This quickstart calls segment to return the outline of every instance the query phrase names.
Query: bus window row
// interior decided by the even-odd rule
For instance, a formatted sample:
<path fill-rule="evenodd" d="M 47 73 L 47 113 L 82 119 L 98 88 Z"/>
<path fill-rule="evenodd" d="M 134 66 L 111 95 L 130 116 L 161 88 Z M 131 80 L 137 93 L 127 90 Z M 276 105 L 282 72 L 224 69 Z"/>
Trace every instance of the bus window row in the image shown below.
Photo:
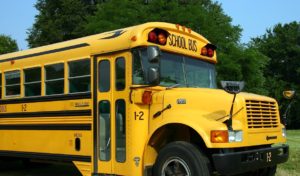
<path fill-rule="evenodd" d="M 24 89 L 24 97 L 31 97 L 45 95 L 57 95 L 65 93 L 65 63 L 55 63 L 57 64 L 46 65 L 43 67 L 37 67 L 27 68 L 22 70 L 18 70 L 8 71 L 0 74 L 0 99 L 3 97 L 20 97 L 22 86 Z M 67 77 L 68 83 L 68 93 L 75 93 L 90 92 L 91 88 L 91 66 L 90 59 L 81 59 L 83 60 L 70 61 L 67 63 L 68 67 L 68 73 Z M 110 60 L 104 60 L 99 63 L 99 92 L 106 92 L 110 91 Z M 119 91 L 123 91 L 125 88 L 126 79 L 125 81 L 125 57 L 118 57 L 115 61 L 115 90 Z M 21 81 L 21 75 L 23 78 L 23 87 Z M 44 95 L 42 92 L 42 86 L 44 86 Z M 42 72 L 44 72 L 44 82 L 42 76 Z M 3 96 L 1 96 L 3 91 Z"/>
<path fill-rule="evenodd" d="M 55 63 L 57 64 L 46 65 L 42 68 L 43 67 L 37 67 L 27 68 L 22 70 L 18 70 L 8 71 L 0 74 L 0 98 L 2 98 L 2 91 L 5 97 L 20 97 L 22 88 L 21 83 L 21 75 L 23 79 L 24 97 L 42 96 L 42 72 L 44 72 L 44 95 L 51 95 L 64 94 L 65 68 L 64 63 Z M 90 92 L 91 86 L 90 60 L 88 59 L 81 60 L 71 61 L 67 63 L 68 67 L 68 83 L 69 87 L 68 91 L 69 93 Z M 2 78 L 4 79 L 2 82 Z"/>

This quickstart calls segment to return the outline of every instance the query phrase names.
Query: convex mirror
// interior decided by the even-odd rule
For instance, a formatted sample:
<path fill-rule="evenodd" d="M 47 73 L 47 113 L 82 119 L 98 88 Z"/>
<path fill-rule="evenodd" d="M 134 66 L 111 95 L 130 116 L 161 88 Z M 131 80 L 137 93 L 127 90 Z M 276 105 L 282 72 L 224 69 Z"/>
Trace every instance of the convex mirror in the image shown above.
<path fill-rule="evenodd" d="M 241 82 L 239 81 L 221 81 L 221 85 L 223 89 L 227 92 L 231 94 L 237 94 L 243 90 L 245 84 L 242 80 Z"/>
<path fill-rule="evenodd" d="M 292 99 L 295 95 L 295 91 L 293 90 L 286 90 L 288 91 L 283 91 L 283 95 L 285 99 Z"/>

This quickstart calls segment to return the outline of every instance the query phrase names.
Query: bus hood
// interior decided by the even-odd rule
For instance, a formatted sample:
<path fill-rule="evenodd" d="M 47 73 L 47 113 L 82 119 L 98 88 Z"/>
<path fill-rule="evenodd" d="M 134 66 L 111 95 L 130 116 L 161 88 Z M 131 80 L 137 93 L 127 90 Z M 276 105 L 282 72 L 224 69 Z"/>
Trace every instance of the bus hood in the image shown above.
<path fill-rule="evenodd" d="M 170 111 L 185 112 L 188 117 L 188 113 L 192 116 L 195 116 L 205 118 L 208 120 L 223 122 L 227 120 L 229 114 L 233 99 L 233 95 L 228 93 L 223 90 L 219 89 L 190 88 L 173 88 L 175 89 L 165 90 L 163 97 L 163 107 L 167 107 L 170 103 L 171 107 Z M 238 94 L 235 100 L 233 112 L 233 119 L 237 118 L 241 120 L 244 119 L 245 121 L 246 113 L 246 100 L 269 102 L 275 102 L 276 106 L 278 105 L 275 100 L 271 98 L 254 94 L 242 92 Z"/>

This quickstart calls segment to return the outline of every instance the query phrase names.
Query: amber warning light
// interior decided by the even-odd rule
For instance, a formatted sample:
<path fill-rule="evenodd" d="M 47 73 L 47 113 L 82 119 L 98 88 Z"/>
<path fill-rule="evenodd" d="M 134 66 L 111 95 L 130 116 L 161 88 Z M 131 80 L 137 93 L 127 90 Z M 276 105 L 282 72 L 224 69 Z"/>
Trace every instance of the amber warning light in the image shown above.
<path fill-rule="evenodd" d="M 148 35 L 148 42 L 149 42 L 161 45 L 166 45 L 168 36 L 169 36 L 169 32 L 166 31 L 161 29 L 155 28 L 155 29 L 149 32 Z"/>

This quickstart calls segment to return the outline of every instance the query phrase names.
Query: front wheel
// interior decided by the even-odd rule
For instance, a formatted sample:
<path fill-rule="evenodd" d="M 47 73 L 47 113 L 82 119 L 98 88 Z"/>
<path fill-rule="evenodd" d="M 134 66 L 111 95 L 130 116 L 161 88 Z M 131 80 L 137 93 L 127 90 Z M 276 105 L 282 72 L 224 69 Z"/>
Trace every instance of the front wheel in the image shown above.
<path fill-rule="evenodd" d="M 155 176 L 209 176 L 211 171 L 210 167 L 210 163 L 207 157 L 203 154 L 193 145 L 189 143 L 181 141 L 171 142 L 173 143 L 168 144 L 160 151 L 155 164 L 153 170 Z"/>

